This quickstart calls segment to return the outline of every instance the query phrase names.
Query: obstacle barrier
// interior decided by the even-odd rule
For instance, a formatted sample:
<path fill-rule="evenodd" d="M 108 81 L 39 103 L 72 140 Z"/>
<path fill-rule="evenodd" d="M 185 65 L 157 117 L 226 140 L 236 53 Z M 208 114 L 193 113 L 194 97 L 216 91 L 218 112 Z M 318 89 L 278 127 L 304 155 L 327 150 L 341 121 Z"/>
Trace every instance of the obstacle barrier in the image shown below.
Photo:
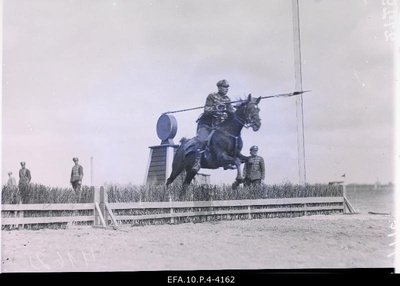
<path fill-rule="evenodd" d="M 59 223 L 68 225 L 84 223 L 91 225 L 96 228 L 108 228 L 117 229 L 119 225 L 124 224 L 138 225 L 143 224 L 161 224 L 165 223 L 172 224 L 187 222 L 199 222 L 215 220 L 254 219 L 258 218 L 291 217 L 319 214 L 344 213 L 348 206 L 345 197 L 311 197 L 239 200 L 184 201 L 109 203 L 107 193 L 104 187 L 97 187 L 95 191 L 93 203 L 63 204 L 8 204 L 2 205 L 2 226 L 11 225 L 20 226 L 35 224 L 49 225 Z M 35 217 L 27 217 L 20 214 L 35 210 Z M 40 214 L 46 211 L 46 216 Z M 80 214 L 85 211 L 85 215 Z"/>
<path fill-rule="evenodd" d="M 343 213 L 344 203 L 343 197 L 311 197 L 309 198 L 262 199 L 254 200 L 207 201 L 162 202 L 116 203 L 110 204 L 111 209 L 114 213 L 116 221 L 133 224 L 140 224 L 146 221 L 159 221 L 172 224 L 181 222 L 198 221 L 243 219 L 251 219 L 259 217 L 291 217 L 316 214 L 337 212 L 338 213 Z M 133 214 L 127 215 L 115 213 L 122 210 L 130 210 Z M 148 214 L 149 210 L 153 213 Z"/>

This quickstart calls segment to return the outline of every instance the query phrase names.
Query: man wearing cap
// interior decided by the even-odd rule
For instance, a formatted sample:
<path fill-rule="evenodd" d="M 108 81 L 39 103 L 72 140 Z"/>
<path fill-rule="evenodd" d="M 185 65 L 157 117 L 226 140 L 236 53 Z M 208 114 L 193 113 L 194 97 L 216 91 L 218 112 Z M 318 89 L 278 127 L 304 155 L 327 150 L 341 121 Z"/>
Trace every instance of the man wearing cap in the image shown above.
<path fill-rule="evenodd" d="M 9 178 L 7 182 L 7 186 L 9 189 L 13 189 L 17 188 L 16 181 L 16 180 L 12 175 L 13 173 L 12 172 L 8 172 L 8 174 Z"/>
<path fill-rule="evenodd" d="M 229 83 L 224 79 L 217 82 L 218 92 L 214 92 L 208 95 L 204 108 L 204 112 L 197 121 L 198 123 L 196 140 L 198 144 L 198 148 L 194 165 L 192 169 L 196 172 L 200 170 L 201 166 L 201 156 L 206 146 L 207 140 L 211 130 L 211 127 L 214 127 L 220 124 L 228 117 L 228 113 L 233 113 L 235 110 L 231 104 L 231 100 L 227 95 L 229 88 Z"/>
<path fill-rule="evenodd" d="M 265 168 L 264 159 L 260 156 L 257 155 L 258 151 L 258 147 L 254 145 L 250 149 L 250 155 L 251 155 L 245 162 L 243 172 L 245 177 L 244 181 L 244 185 L 247 186 L 257 186 L 261 184 L 261 181 L 265 179 Z"/>
<path fill-rule="evenodd" d="M 73 188 L 76 192 L 80 190 L 82 182 L 83 176 L 83 168 L 80 164 L 79 166 L 79 161 L 77 157 L 74 157 L 73 160 L 75 164 L 72 169 L 71 173 L 71 177 L 70 181 L 72 185 Z"/>
<path fill-rule="evenodd" d="M 12 204 L 19 203 L 20 201 L 20 195 L 17 187 L 16 180 L 12 175 L 13 174 L 12 172 L 8 172 L 9 180 L 8 178 L 7 184 L 7 188 L 10 192 L 11 196 L 11 202 Z"/>
<path fill-rule="evenodd" d="M 25 162 L 21 162 L 20 165 L 21 165 L 21 169 L 19 171 L 19 184 L 18 186 L 21 198 L 22 203 L 28 203 L 29 199 L 29 184 L 31 181 L 31 174 L 30 170 L 26 168 L 26 164 Z"/>

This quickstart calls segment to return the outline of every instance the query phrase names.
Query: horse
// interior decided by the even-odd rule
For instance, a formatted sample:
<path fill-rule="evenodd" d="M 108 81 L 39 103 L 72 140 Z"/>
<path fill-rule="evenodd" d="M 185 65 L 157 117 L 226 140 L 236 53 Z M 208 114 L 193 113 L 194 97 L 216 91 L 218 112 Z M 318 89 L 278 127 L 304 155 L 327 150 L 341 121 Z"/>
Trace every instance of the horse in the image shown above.
<path fill-rule="evenodd" d="M 201 168 L 210 169 L 217 169 L 221 167 L 225 169 L 237 169 L 237 173 L 236 180 L 232 187 L 237 187 L 243 181 L 240 168 L 241 163 L 248 158 L 241 153 L 243 142 L 241 136 L 241 131 L 243 127 L 248 128 L 252 128 L 254 132 L 258 131 L 261 126 L 261 120 L 259 116 L 259 109 L 258 104 L 262 98 L 253 98 L 250 93 L 246 99 L 240 100 L 236 107 L 235 112 L 229 113 L 227 118 L 221 123 L 215 127 L 210 127 L 211 131 L 208 140 L 207 146 L 202 154 L 201 161 Z M 195 160 L 197 149 L 196 137 L 190 139 L 182 138 L 173 159 L 171 174 L 166 183 L 167 187 L 185 170 L 186 174 L 183 184 L 184 191 L 188 185 L 189 186 L 192 180 L 197 173 L 196 171 L 192 170 Z"/>

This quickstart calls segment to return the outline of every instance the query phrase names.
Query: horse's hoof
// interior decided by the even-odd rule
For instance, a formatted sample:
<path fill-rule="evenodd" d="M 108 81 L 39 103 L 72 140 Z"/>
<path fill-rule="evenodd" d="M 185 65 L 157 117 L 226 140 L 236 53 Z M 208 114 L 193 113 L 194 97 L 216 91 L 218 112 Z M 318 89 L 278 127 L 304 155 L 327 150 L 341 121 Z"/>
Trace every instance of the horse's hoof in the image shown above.
<path fill-rule="evenodd" d="M 229 165 L 224 166 L 224 170 L 226 170 L 230 169 L 231 170 L 236 169 L 236 166 L 231 164 L 227 164 Z"/>
<path fill-rule="evenodd" d="M 240 184 L 244 182 L 244 179 L 240 177 L 238 178 L 236 178 L 236 183 Z"/>

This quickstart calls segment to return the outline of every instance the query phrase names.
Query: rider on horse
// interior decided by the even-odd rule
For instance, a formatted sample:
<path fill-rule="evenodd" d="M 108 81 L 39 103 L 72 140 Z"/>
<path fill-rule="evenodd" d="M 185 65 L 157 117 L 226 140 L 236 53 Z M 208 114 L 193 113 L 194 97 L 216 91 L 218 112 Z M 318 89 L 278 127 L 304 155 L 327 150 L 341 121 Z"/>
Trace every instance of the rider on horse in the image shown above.
<path fill-rule="evenodd" d="M 201 115 L 197 121 L 198 122 L 196 139 L 197 143 L 197 150 L 196 155 L 195 162 L 192 169 L 196 172 L 200 170 L 201 166 L 201 157 L 203 152 L 207 145 L 208 138 L 211 132 L 211 130 L 220 124 L 228 117 L 228 113 L 232 113 L 236 110 L 231 104 L 230 98 L 226 95 L 228 91 L 229 87 L 229 83 L 224 79 L 217 82 L 218 92 L 215 92 L 208 95 L 204 109 L 204 113 Z"/>

